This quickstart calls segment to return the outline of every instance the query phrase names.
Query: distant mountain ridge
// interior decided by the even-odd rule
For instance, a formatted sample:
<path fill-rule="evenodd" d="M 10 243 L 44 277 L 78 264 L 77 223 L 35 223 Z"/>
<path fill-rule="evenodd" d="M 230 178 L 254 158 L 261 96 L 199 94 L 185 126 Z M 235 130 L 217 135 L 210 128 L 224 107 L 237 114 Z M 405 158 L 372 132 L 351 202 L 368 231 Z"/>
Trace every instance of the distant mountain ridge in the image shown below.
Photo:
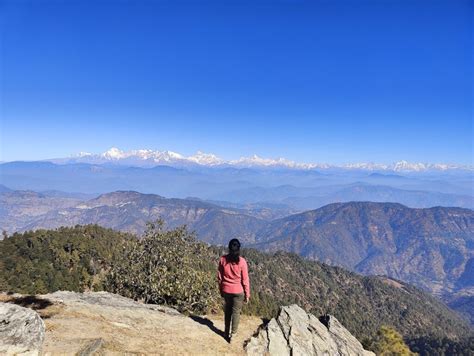
<path fill-rule="evenodd" d="M 284 250 L 334 265 L 342 266 L 360 273 L 376 275 L 385 275 L 424 287 L 434 293 L 440 295 L 468 287 L 474 287 L 473 281 L 468 276 L 474 262 L 474 211 L 469 209 L 437 207 L 426 209 L 412 209 L 397 203 L 350 202 L 330 204 L 319 209 L 305 212 L 270 222 L 264 229 L 259 231 L 255 247 L 267 251 Z"/>
<path fill-rule="evenodd" d="M 323 186 L 321 187 L 309 188 L 289 186 L 290 185 L 269 188 L 257 187 L 245 188 L 225 193 L 220 195 L 221 199 L 229 201 L 244 203 L 264 203 L 283 204 L 300 211 L 315 209 L 336 202 L 364 201 L 381 202 L 395 202 L 415 208 L 426 208 L 436 206 L 474 208 L 474 199 L 472 196 L 460 194 L 451 194 L 432 191 L 427 191 L 411 189 L 401 189 L 383 185 L 377 185 L 361 182 L 357 182 L 352 184 Z"/>
<path fill-rule="evenodd" d="M 0 228 L 10 232 L 54 228 L 62 226 L 73 226 L 77 224 L 95 224 L 141 235 L 146 228 L 146 223 L 163 217 L 168 227 L 172 228 L 185 224 L 192 230 L 196 231 L 200 239 L 211 243 L 222 244 L 232 237 L 238 237 L 248 241 L 254 241 L 256 232 L 265 224 L 265 220 L 248 214 L 242 210 L 231 208 L 227 208 L 193 199 L 169 199 L 153 194 L 143 194 L 131 191 L 119 191 L 102 195 L 93 199 L 84 201 L 68 198 L 54 198 L 33 192 L 16 191 L 0 194 L 0 201 L 5 208 L 0 210 Z"/>
<path fill-rule="evenodd" d="M 353 163 L 342 165 L 333 165 L 325 163 L 300 163 L 283 158 L 263 158 L 256 155 L 248 157 L 242 157 L 236 160 L 225 160 L 212 153 L 206 153 L 199 151 L 193 155 L 187 156 L 171 151 L 159 151 L 147 149 L 142 149 L 127 151 L 123 151 L 115 147 L 113 147 L 108 150 L 99 154 L 95 154 L 87 152 L 80 152 L 79 154 L 66 158 L 60 158 L 49 160 L 58 163 L 87 163 L 98 164 L 110 162 L 117 164 L 135 165 L 142 166 L 152 166 L 162 164 L 181 166 L 195 165 L 212 167 L 217 166 L 254 167 L 264 167 L 266 168 L 275 167 L 295 169 L 325 169 L 334 168 L 364 170 L 372 171 L 377 170 L 398 172 L 399 171 L 414 171 L 418 172 L 422 171 L 437 170 L 445 171 L 452 170 L 463 170 L 474 171 L 474 166 L 464 165 L 432 163 L 411 163 L 403 160 L 390 164 L 364 163 Z"/>

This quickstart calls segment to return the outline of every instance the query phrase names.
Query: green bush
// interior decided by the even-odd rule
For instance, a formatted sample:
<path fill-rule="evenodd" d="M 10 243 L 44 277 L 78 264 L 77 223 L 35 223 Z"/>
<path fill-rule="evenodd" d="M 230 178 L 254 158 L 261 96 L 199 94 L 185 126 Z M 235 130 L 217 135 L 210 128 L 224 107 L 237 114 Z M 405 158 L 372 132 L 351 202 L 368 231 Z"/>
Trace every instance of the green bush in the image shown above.
<path fill-rule="evenodd" d="M 368 348 L 373 351 L 379 356 L 411 356 L 418 354 L 411 352 L 409 348 L 405 343 L 401 335 L 394 329 L 387 326 L 382 326 L 378 331 Z"/>
<path fill-rule="evenodd" d="M 162 220 L 155 223 L 150 223 L 144 237 L 129 244 L 123 257 L 115 264 L 107 278 L 106 283 L 107 290 L 131 298 L 149 303 L 164 304 L 174 307 L 183 312 L 205 312 L 216 305 L 218 300 L 218 290 L 216 284 L 215 271 L 217 267 L 209 248 L 202 243 L 197 242 L 193 234 L 189 233 L 185 226 L 170 230 L 164 230 Z"/>

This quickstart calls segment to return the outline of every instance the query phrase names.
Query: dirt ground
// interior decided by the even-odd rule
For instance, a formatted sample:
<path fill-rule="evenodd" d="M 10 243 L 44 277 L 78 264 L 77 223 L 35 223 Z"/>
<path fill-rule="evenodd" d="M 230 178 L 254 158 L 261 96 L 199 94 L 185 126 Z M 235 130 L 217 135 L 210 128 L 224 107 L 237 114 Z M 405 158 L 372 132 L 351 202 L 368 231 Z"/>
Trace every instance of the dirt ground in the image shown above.
<path fill-rule="evenodd" d="M 26 300 L 24 304 L 37 310 L 44 320 L 46 327 L 46 333 L 42 351 L 43 355 L 107 355 L 111 354 L 130 355 L 156 354 L 161 355 L 244 355 L 243 344 L 255 333 L 262 320 L 256 317 L 242 316 L 237 339 L 230 344 L 224 339 L 222 330 L 224 329 L 223 315 L 193 316 L 171 315 L 162 311 L 133 307 L 90 304 L 83 301 L 76 301 L 70 300 L 46 302 Z"/>

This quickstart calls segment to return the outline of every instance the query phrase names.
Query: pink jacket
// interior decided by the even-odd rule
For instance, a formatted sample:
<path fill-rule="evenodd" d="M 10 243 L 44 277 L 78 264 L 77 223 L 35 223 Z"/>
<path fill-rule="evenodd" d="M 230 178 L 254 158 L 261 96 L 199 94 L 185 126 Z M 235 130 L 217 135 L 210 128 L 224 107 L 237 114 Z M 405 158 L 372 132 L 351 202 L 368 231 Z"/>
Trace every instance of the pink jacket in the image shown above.
<path fill-rule="evenodd" d="M 221 293 L 237 294 L 244 293 L 247 298 L 250 298 L 250 286 L 248 272 L 248 268 L 246 260 L 242 257 L 239 258 L 239 263 L 235 263 L 227 262 L 226 256 L 222 256 L 219 261 L 218 274 L 218 278 L 219 286 Z"/>

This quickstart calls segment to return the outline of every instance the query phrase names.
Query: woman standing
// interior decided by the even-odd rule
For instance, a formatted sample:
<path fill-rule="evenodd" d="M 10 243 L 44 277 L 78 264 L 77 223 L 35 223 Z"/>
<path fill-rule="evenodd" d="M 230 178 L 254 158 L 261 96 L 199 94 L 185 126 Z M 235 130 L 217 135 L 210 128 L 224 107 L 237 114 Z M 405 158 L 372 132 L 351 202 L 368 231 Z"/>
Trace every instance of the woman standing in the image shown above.
<path fill-rule="evenodd" d="M 250 286 L 248 274 L 248 268 L 246 260 L 240 256 L 240 242 L 236 239 L 231 239 L 228 246 L 229 253 L 220 258 L 218 270 L 218 279 L 221 296 L 225 298 L 225 336 L 230 344 L 233 338 L 237 332 L 239 324 L 240 314 L 243 302 L 248 303 L 250 296 Z"/>

